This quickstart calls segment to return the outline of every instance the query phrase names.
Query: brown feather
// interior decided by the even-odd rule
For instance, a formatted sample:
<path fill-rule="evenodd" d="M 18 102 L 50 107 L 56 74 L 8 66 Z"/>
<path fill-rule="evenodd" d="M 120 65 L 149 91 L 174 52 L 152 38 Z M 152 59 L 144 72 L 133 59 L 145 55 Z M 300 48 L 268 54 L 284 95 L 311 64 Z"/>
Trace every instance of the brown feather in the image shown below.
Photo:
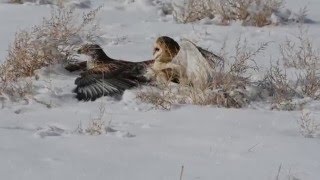
<path fill-rule="evenodd" d="M 86 70 L 79 75 L 81 76 L 77 78 L 75 82 L 77 86 L 73 91 L 77 94 L 76 98 L 80 100 L 94 100 L 100 97 L 108 95 L 109 96 L 120 95 L 125 90 L 148 82 L 148 80 L 143 76 L 148 67 L 153 64 L 154 60 L 150 60 L 139 62 L 135 62 L 120 60 L 116 60 L 111 58 L 107 56 L 100 46 L 95 44 L 87 44 L 79 49 L 78 53 L 84 54 L 90 56 L 92 59 L 93 64 L 93 68 L 88 69 L 86 64 Z"/>

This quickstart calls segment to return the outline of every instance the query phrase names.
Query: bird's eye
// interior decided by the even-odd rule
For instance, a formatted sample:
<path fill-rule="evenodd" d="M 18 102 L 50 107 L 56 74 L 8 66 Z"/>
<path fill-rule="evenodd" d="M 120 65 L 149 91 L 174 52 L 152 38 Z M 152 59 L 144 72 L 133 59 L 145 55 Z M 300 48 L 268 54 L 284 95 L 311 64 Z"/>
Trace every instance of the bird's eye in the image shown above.
<path fill-rule="evenodd" d="M 156 51 L 157 51 L 161 50 L 158 48 L 153 49 Z"/>

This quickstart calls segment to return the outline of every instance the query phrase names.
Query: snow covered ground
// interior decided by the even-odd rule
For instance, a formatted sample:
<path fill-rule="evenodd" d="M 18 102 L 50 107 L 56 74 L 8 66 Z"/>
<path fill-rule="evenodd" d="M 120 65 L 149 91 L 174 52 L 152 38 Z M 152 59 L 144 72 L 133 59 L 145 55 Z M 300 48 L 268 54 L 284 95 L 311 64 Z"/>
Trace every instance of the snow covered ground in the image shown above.
<path fill-rule="evenodd" d="M 30 102 L 0 104 L 0 163 L 1 178 L 9 180 L 80 179 L 142 180 L 146 179 L 165 180 L 179 180 L 182 166 L 184 166 L 182 180 L 210 180 L 214 179 L 225 180 L 272 180 L 276 179 L 287 180 L 320 180 L 320 137 L 305 138 L 300 134 L 297 121 L 301 116 L 301 111 L 285 112 L 268 110 L 268 108 L 257 106 L 244 109 L 228 109 L 187 105 L 174 107 L 171 111 L 152 110 L 150 106 L 135 99 L 135 90 L 126 91 L 121 101 L 106 97 L 93 102 L 79 102 L 73 98 L 71 91 L 74 87 L 73 81 L 77 76 L 66 72 L 61 66 L 54 66 L 50 71 L 42 70 L 39 81 L 36 81 L 35 98 L 44 103 Z M 219 51 L 225 39 L 227 39 L 227 51 L 231 50 L 239 36 L 247 38 L 249 47 L 255 47 L 262 42 L 270 41 L 273 43 L 257 59 L 258 65 L 266 69 L 270 63 L 270 57 L 279 57 L 279 45 L 287 38 L 292 38 L 298 35 L 299 29 L 297 24 L 258 28 L 254 27 L 243 27 L 236 23 L 230 26 L 219 26 L 201 23 L 189 24 L 178 24 L 173 21 L 171 16 L 161 16 L 157 7 L 149 0 L 128 1 L 106 0 L 97 0 L 92 3 L 92 7 L 104 4 L 99 16 L 101 27 L 101 42 L 103 47 L 110 56 L 122 59 L 131 59 L 135 61 L 150 59 L 152 55 L 152 44 L 159 35 L 168 35 L 178 40 L 185 37 L 215 52 Z M 13 41 L 15 32 L 38 23 L 51 12 L 49 5 L 37 5 L 29 4 L 19 5 L 0 3 L 0 63 L 5 60 L 9 44 Z M 320 27 L 320 0 L 288 0 L 285 7 L 296 11 L 305 5 L 309 8 L 308 17 L 315 22 L 304 25 L 309 29 L 309 34 L 316 47 L 320 47 L 319 31 Z M 102 106 L 106 109 L 103 118 L 107 126 L 107 133 L 99 136 L 84 135 L 81 129 L 86 129 L 92 120 L 98 117 Z M 310 106 L 314 117 L 320 121 L 320 107 L 318 102 Z"/>

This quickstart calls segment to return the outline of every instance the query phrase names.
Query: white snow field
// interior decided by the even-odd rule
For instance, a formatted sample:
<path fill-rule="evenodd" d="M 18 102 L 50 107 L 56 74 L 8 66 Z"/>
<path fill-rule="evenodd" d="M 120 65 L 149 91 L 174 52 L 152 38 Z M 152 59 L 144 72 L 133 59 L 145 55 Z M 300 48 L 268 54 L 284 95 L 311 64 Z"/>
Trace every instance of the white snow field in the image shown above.
<path fill-rule="evenodd" d="M 243 109 L 229 109 L 206 106 L 183 105 L 174 107 L 171 111 L 153 110 L 150 105 L 139 102 L 135 97 L 136 90 L 127 90 L 121 100 L 105 97 L 92 102 L 78 102 L 73 96 L 72 91 L 76 75 L 67 72 L 60 65 L 51 67 L 50 74 L 46 68 L 41 71 L 40 78 L 36 83 L 35 98 L 50 105 L 50 109 L 45 105 L 34 101 L 15 103 L 6 102 L 0 105 L 0 179 L 7 180 L 89 180 L 236 180 L 320 180 L 320 136 L 306 138 L 300 134 L 298 122 L 302 111 L 273 111 L 262 105 L 253 105 Z M 111 57 L 136 61 L 152 59 L 152 44 L 158 36 L 167 35 L 177 40 L 188 38 L 200 45 L 217 53 L 227 37 L 227 51 L 231 50 L 239 36 L 247 38 L 249 47 L 256 47 L 259 43 L 268 41 L 272 42 L 263 54 L 257 57 L 257 64 L 262 67 L 261 74 L 270 64 L 270 57 L 279 57 L 279 44 L 298 35 L 299 29 L 298 24 L 260 27 L 244 27 L 237 23 L 227 26 L 219 26 L 205 23 L 177 24 L 170 15 L 164 17 L 152 0 L 125 1 L 121 0 L 91 0 L 91 8 L 104 4 L 98 18 L 101 28 L 101 45 Z M 50 13 L 50 5 L 20 4 L 0 3 L 0 62 L 4 61 L 7 55 L 8 46 L 13 42 L 15 33 L 20 30 L 37 24 Z M 305 24 L 309 31 L 309 35 L 316 48 L 320 48 L 320 0 L 287 0 L 285 7 L 294 11 L 305 6 L 309 9 L 308 16 L 314 22 Z M 105 134 L 96 136 L 85 133 L 80 129 L 86 129 L 92 120 L 98 117 L 102 106 L 106 111 L 103 118 L 108 127 Z M 320 103 L 314 102 L 309 108 L 314 118 L 320 122 Z M 80 12 L 89 10 L 80 7 Z"/>

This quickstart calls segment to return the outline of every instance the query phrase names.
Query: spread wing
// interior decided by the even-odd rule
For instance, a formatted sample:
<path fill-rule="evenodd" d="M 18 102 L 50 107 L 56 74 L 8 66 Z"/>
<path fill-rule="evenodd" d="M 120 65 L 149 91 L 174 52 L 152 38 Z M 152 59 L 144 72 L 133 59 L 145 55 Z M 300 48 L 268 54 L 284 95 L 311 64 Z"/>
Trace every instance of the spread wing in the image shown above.
<path fill-rule="evenodd" d="M 117 62 L 113 63 L 102 64 L 101 66 L 88 70 L 75 80 L 76 87 L 73 92 L 76 93 L 76 99 L 81 100 L 87 101 L 91 100 L 93 101 L 100 97 L 105 96 L 112 96 L 121 95 L 127 89 L 138 86 L 139 84 L 147 82 L 145 78 L 143 78 L 142 73 L 144 72 L 145 66 L 140 63 Z"/>

